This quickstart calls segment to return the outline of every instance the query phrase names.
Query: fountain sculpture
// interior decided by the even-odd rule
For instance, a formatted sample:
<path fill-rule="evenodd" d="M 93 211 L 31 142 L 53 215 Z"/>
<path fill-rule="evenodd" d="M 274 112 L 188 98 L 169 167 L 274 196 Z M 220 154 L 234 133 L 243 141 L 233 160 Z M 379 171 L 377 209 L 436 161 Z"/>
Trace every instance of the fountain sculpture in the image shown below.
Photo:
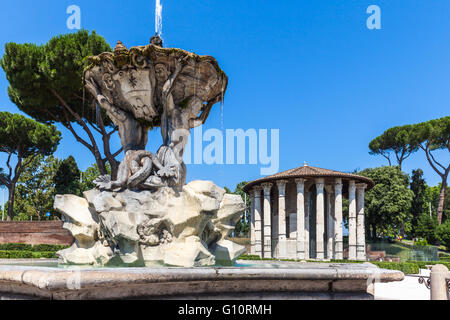
<path fill-rule="evenodd" d="M 145 266 L 154 265 L 191 266 L 201 266 L 218 264 L 231 265 L 236 258 L 244 252 L 245 248 L 226 239 L 245 208 L 241 196 L 228 194 L 210 181 L 196 181 L 186 184 L 186 167 L 182 159 L 190 129 L 200 125 L 206 121 L 213 105 L 222 100 L 229 80 L 213 57 L 197 55 L 180 49 L 164 48 L 160 36 L 154 35 L 149 45 L 128 49 L 119 41 L 113 52 L 106 52 L 88 59 L 92 63 L 85 71 L 85 86 L 118 128 L 125 156 L 119 167 L 117 178 L 107 175 L 98 177 L 94 182 L 97 188 L 84 193 L 84 198 L 71 195 L 57 195 L 54 207 L 64 216 L 66 229 L 70 230 L 76 241 L 70 248 L 61 251 L 57 254 L 62 262 L 71 264 Z M 145 149 L 149 130 L 160 126 L 163 143 L 155 154 Z"/>
<path fill-rule="evenodd" d="M 83 198 L 73 195 L 57 195 L 54 205 L 65 220 L 64 225 L 74 236 L 75 242 L 70 248 L 59 251 L 58 268 L 55 261 L 0 262 L 0 299 L 74 299 L 173 298 L 190 299 L 215 298 L 256 300 L 264 298 L 287 299 L 373 299 L 375 282 L 401 281 L 404 276 L 400 271 L 379 269 L 370 264 L 302 263 L 276 263 L 256 262 L 251 265 L 229 267 L 246 249 L 227 239 L 246 206 L 239 195 L 226 194 L 224 190 L 210 181 L 194 181 L 186 184 L 186 167 L 182 159 L 190 129 L 205 123 L 214 104 L 222 101 L 227 87 L 228 79 L 213 57 L 197 55 L 180 49 L 164 48 L 161 37 L 162 23 L 162 6 L 160 0 L 156 0 L 155 34 L 148 45 L 128 49 L 119 41 L 114 51 L 89 58 L 90 64 L 84 73 L 85 86 L 98 104 L 118 128 L 124 154 L 117 176 L 102 175 L 94 181 L 96 188 L 83 193 Z M 163 144 L 154 154 L 146 149 L 149 130 L 158 127 L 161 131 Z M 76 265 L 90 265 L 94 268 L 80 268 Z M 111 268 L 107 266 L 121 266 L 127 268 Z M 212 265 L 216 267 L 193 268 Z M 128 268 L 133 266 L 150 268 Z"/>

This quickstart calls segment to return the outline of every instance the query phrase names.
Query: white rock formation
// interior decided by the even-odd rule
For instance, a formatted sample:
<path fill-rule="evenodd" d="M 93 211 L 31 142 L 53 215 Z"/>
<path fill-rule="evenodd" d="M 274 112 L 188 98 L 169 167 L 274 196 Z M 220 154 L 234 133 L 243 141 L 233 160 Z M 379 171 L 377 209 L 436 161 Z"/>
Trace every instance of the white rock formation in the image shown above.
<path fill-rule="evenodd" d="M 65 222 L 64 227 L 72 232 L 76 242 L 69 248 L 58 252 L 61 262 L 70 264 L 143 266 L 162 265 L 189 267 L 215 265 L 213 264 L 230 265 L 245 251 L 244 247 L 225 239 L 230 234 L 245 208 L 245 205 L 240 196 L 228 194 L 224 190 L 210 181 L 194 181 L 182 187 L 182 192 L 177 192 L 170 187 L 161 188 L 156 191 L 102 191 L 95 189 L 84 193 L 85 199 L 72 195 L 58 195 L 55 200 L 55 209 L 63 215 Z"/>

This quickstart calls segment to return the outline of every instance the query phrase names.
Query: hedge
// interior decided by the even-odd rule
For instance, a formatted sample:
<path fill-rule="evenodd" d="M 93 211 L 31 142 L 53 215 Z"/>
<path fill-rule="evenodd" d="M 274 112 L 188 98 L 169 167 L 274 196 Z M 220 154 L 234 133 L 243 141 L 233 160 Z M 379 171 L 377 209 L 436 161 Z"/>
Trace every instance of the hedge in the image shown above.
<path fill-rule="evenodd" d="M 51 258 L 56 258 L 56 253 L 52 251 L 48 252 L 48 251 L 39 252 L 22 250 L 0 250 L 0 259 L 30 259 Z"/>
<path fill-rule="evenodd" d="M 420 271 L 420 269 L 426 269 L 426 265 L 444 264 L 450 270 L 450 261 L 419 261 L 397 262 L 375 261 L 371 261 L 369 262 L 379 267 L 384 269 L 397 270 L 401 271 L 406 274 L 418 274 Z M 256 255 L 243 255 L 238 258 L 244 260 L 260 260 L 283 261 L 299 261 L 301 260 L 287 259 L 265 258 L 261 258 Z M 362 261 L 350 260 L 341 260 L 319 261 L 309 260 L 306 262 L 323 263 L 362 263 Z"/>
<path fill-rule="evenodd" d="M 69 247 L 70 246 L 63 245 L 59 245 L 43 244 L 35 245 L 16 243 L 10 243 L 6 244 L 0 244 L 0 250 L 9 251 L 22 251 L 43 252 L 55 252 Z"/>
<path fill-rule="evenodd" d="M 444 261 L 441 260 L 437 261 L 408 261 L 409 263 L 413 263 L 417 265 L 422 269 L 426 269 L 427 267 L 425 266 L 430 265 L 440 264 L 445 265 L 450 271 L 450 262 L 448 261 Z"/>
<path fill-rule="evenodd" d="M 410 262 L 394 262 L 374 261 L 369 262 L 383 269 L 398 270 L 404 273 L 405 274 L 417 274 L 420 272 L 420 268 L 418 264 Z"/>
<path fill-rule="evenodd" d="M 241 256 L 237 259 L 246 260 L 264 260 L 277 261 L 280 259 L 270 258 L 262 258 L 257 255 L 247 255 L 245 254 Z M 283 259 L 283 261 L 291 261 L 291 260 L 287 259 Z"/>

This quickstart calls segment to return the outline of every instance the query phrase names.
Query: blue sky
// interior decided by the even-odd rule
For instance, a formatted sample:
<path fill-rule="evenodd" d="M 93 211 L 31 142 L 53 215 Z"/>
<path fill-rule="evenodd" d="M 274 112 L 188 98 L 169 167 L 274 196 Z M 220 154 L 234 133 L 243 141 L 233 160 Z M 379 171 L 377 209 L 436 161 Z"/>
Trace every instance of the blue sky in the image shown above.
<path fill-rule="evenodd" d="M 165 46 L 182 48 L 203 55 L 213 55 L 230 78 L 222 115 L 220 105 L 214 107 L 204 128 L 235 129 L 280 129 L 280 171 L 303 165 L 304 161 L 313 166 L 345 171 L 386 165 L 384 158 L 368 155 L 368 142 L 391 126 L 420 122 L 449 115 L 450 105 L 450 17 L 450 0 L 347 1 L 329 0 L 308 1 L 304 0 L 270 2 L 253 0 L 163 0 L 163 35 Z M 41 1 L 16 0 L 3 3 L 0 15 L 0 56 L 4 51 L 4 44 L 8 42 L 46 43 L 53 35 L 71 32 L 66 26 L 66 8 L 73 3 L 81 8 L 82 28 L 95 31 L 104 37 L 113 47 L 118 39 L 128 47 L 147 44 L 154 31 L 154 0 L 116 1 L 53 0 Z M 215 181 L 218 185 L 232 187 L 242 180 L 252 180 L 260 177 L 260 165 L 188 165 L 188 180 L 202 179 Z M 55 156 L 62 158 L 73 154 L 82 170 L 86 169 L 94 160 L 90 153 L 72 137 L 66 129 L 60 128 L 64 136 Z M 427 183 L 435 186 L 440 180 L 420 151 L 404 163 L 403 170 L 407 172 L 419 167 L 424 170 Z M 377 4 L 381 9 L 381 30 L 369 30 L 366 26 L 367 6 Z M 6 90 L 8 85 L 4 73 L 0 69 L 0 109 L 18 113 L 17 107 L 10 102 Z M 149 149 L 155 150 L 161 141 L 159 131 L 150 133 Z M 440 159 L 448 163 L 448 153 L 439 153 Z M 120 145 L 117 137 L 114 145 Z"/>

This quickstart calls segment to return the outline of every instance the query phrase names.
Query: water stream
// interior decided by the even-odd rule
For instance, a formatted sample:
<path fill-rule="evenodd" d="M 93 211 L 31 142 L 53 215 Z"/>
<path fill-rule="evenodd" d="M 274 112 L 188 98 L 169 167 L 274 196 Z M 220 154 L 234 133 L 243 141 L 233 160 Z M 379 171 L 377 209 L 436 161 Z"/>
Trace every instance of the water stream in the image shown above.
<path fill-rule="evenodd" d="M 162 9 L 163 9 L 162 5 L 161 0 L 156 0 L 155 15 L 155 30 L 156 34 L 161 37 L 162 33 Z"/>

